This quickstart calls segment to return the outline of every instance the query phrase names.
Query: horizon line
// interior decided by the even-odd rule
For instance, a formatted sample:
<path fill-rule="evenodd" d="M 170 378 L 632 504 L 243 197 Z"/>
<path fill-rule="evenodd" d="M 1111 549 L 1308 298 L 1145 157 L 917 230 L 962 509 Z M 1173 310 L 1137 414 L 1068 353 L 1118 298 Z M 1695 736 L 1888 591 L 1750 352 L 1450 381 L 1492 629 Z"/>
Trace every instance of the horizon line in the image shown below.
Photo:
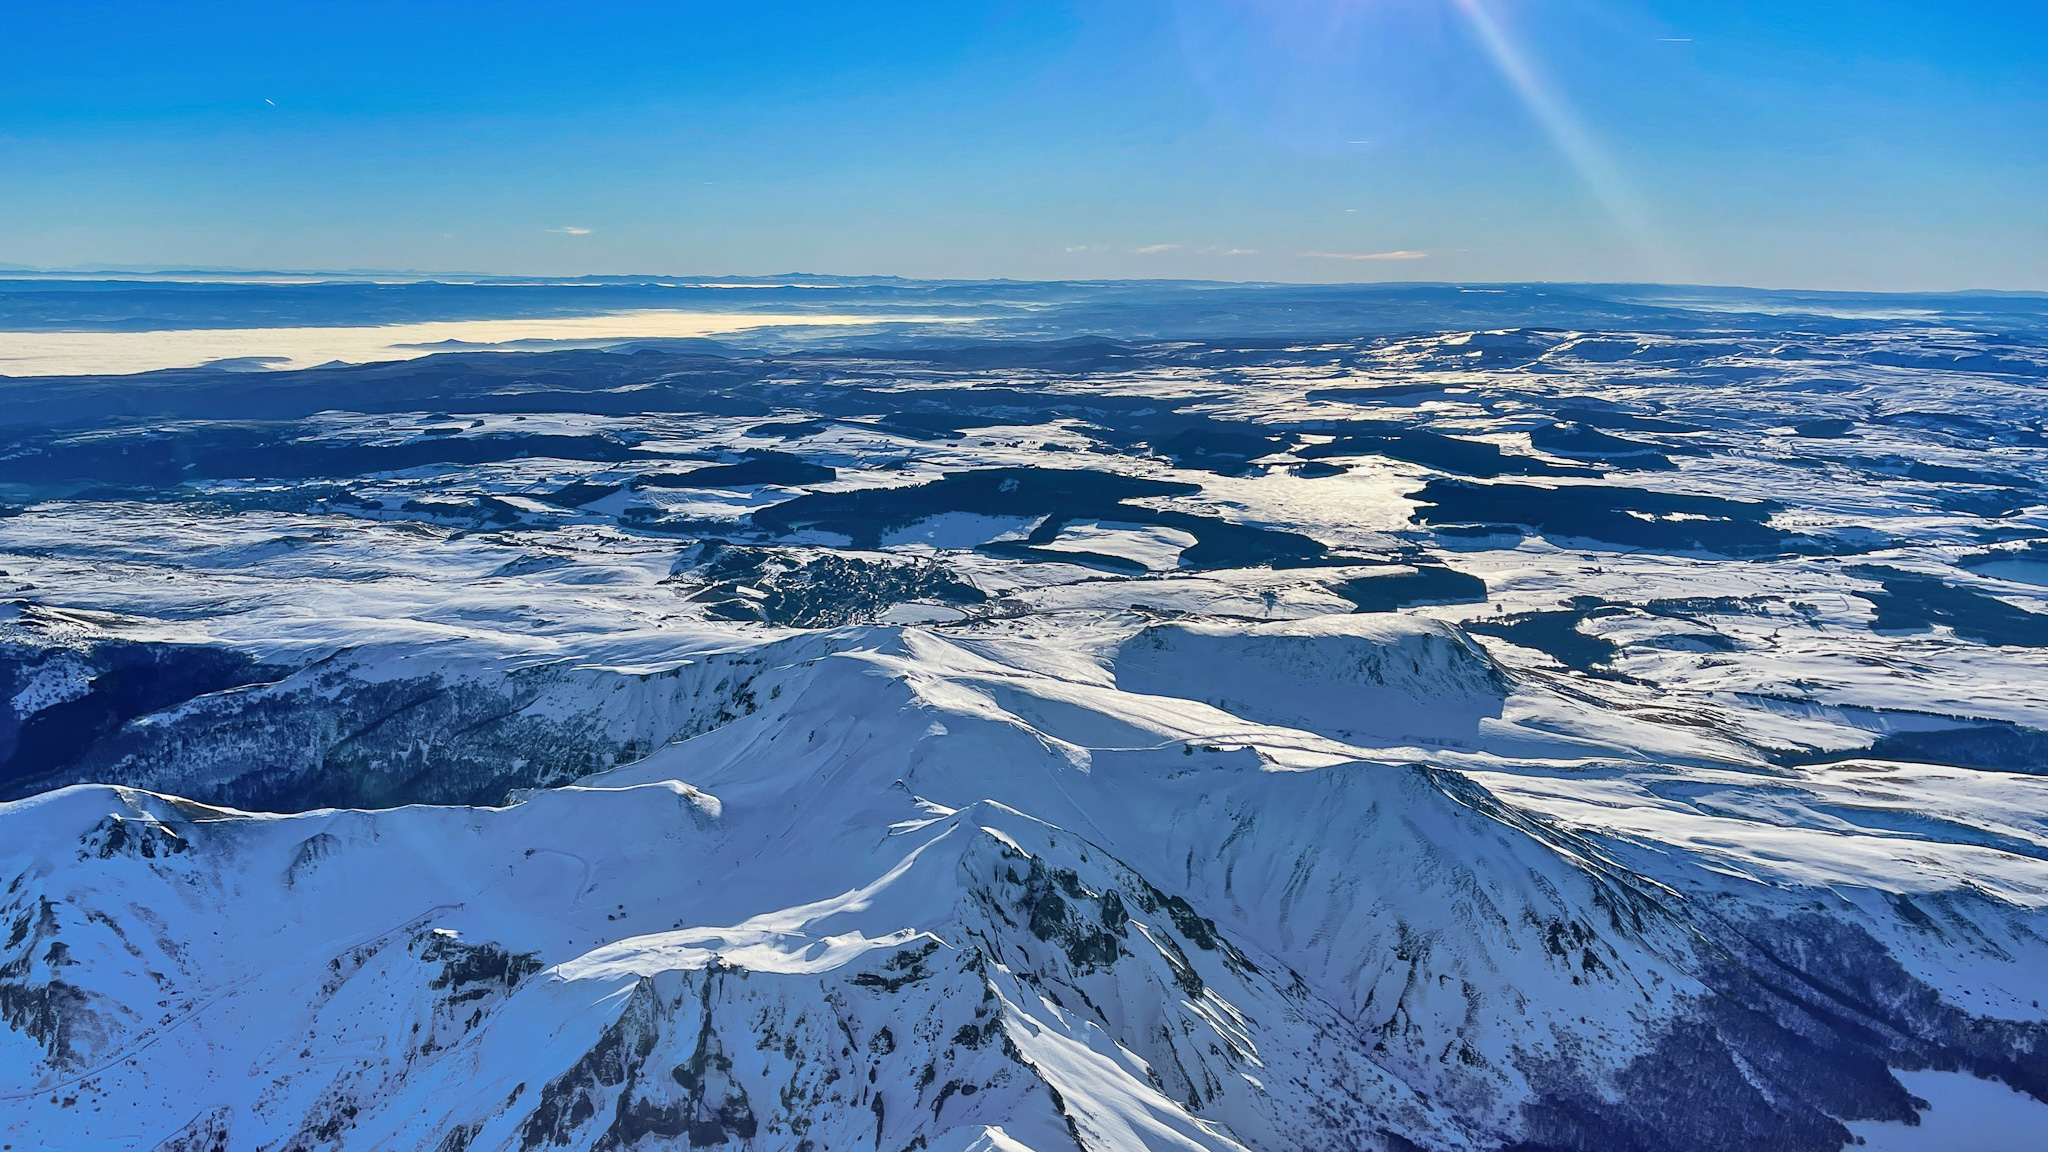
<path fill-rule="evenodd" d="M 1368 280 L 1344 281 L 1234 280 L 1191 277 L 1107 277 L 1079 278 L 973 277 L 915 277 L 889 273 L 830 273 L 791 271 L 764 274 L 634 273 L 532 274 L 437 270 L 364 268 L 334 269 L 251 268 L 232 266 L 153 266 L 125 265 L 52 267 L 0 264 L 0 280 L 78 280 L 199 283 L 214 280 L 229 283 L 263 283 L 259 278 L 292 278 L 317 283 L 341 283 L 391 277 L 402 283 L 468 282 L 479 286 L 566 285 L 578 283 L 672 281 L 750 283 L 795 279 L 825 281 L 892 281 L 910 284 L 1137 284 L 1307 288 L 1496 287 L 1648 288 L 1851 296 L 1937 296 L 2048 297 L 2048 289 L 1963 288 L 1959 289 L 1846 289 L 1624 280 Z"/>

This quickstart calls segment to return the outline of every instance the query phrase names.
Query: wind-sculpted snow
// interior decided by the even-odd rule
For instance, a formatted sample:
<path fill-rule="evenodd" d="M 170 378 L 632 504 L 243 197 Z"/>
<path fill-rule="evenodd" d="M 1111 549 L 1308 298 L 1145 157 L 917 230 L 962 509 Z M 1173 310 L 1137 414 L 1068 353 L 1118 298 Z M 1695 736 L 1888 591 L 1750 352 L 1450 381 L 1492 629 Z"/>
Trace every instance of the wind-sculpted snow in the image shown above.
<path fill-rule="evenodd" d="M 2048 1107 L 2048 432 L 2038 415 L 2048 332 L 2032 299 L 1835 297 L 1668 289 L 1309 288 L 790 281 L 762 305 L 935 318 L 917 323 L 254 374 L 220 369 L 0 384 L 0 789 L 0 1144 L 213 1152 L 753 1149 L 787 1152 L 1130 1152 L 1137 1149 L 1824 1152 L 1916 1122 L 1925 1071 L 1994 1079 Z M 47 327 L 69 313 L 213 315 L 223 297 L 157 285 L 142 296 L 0 286 L 0 320 Z M 565 287 L 395 287 L 393 321 L 563 315 Z M 276 316 L 355 315 L 363 293 L 289 288 Z M 575 289 L 634 308 L 731 291 L 615 283 Z"/>

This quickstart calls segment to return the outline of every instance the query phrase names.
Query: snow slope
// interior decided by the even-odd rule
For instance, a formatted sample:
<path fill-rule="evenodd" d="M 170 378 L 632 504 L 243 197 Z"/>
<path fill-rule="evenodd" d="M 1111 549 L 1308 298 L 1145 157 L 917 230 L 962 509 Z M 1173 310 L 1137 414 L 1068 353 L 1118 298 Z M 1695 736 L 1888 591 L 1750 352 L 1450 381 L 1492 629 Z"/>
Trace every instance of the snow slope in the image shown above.
<path fill-rule="evenodd" d="M 2048 601 L 2029 577 L 2048 544 L 2039 394 L 2048 347 L 2020 313 L 1870 313 L 1868 300 L 1679 301 L 1514 290 L 1506 304 L 1570 324 L 1331 333 L 1345 306 L 1411 316 L 1482 307 L 1423 289 L 1303 298 L 1235 290 L 1205 339 L 1150 341 L 1202 289 L 930 286 L 920 306 L 988 304 L 990 342 L 704 350 L 458 357 L 280 375 L 238 415 L 225 374 L 8 384 L 0 485 L 0 961 L 0 1145 L 165 1152 L 687 1148 L 996 1152 L 1135 1149 L 1829 1150 L 1911 1134 L 1921 1113 L 1947 1124 L 1958 1075 L 2048 1105 Z M 1038 336 L 1102 326 L 1123 342 L 1014 340 L 1029 316 Z M 903 307 L 891 285 L 843 307 Z"/>

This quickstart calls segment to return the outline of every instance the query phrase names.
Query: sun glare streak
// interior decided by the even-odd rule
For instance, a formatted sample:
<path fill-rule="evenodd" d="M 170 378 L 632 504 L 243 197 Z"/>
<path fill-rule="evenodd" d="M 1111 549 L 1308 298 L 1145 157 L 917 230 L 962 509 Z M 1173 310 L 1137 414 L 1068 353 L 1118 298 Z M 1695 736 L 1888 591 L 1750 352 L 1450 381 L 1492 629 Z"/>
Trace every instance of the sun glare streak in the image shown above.
<path fill-rule="evenodd" d="M 1469 21 L 1487 55 L 1611 218 L 1632 243 L 1654 279 L 1682 280 L 1673 255 L 1651 216 L 1616 163 L 1608 155 L 1568 101 L 1545 80 L 1481 0 L 1451 0 Z"/>

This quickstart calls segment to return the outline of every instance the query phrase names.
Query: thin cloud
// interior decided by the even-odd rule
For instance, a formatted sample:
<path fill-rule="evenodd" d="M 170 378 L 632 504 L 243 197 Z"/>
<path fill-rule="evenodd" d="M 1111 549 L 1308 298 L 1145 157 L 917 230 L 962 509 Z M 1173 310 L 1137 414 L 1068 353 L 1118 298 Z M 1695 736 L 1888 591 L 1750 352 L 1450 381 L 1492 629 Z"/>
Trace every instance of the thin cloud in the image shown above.
<path fill-rule="evenodd" d="M 577 236 L 590 234 L 591 228 L 565 225 L 561 227 L 546 230 L 550 232 Z"/>
<path fill-rule="evenodd" d="M 1134 248 L 1129 250 L 1131 254 L 1147 255 L 1160 253 L 1180 248 L 1182 245 L 1175 243 L 1162 243 Z"/>
<path fill-rule="evenodd" d="M 1425 251 L 1397 250 L 1388 252 L 1370 253 L 1343 253 L 1312 251 L 1302 253 L 1302 256 L 1309 258 L 1360 261 L 1400 261 L 1426 259 L 1431 255 Z"/>

